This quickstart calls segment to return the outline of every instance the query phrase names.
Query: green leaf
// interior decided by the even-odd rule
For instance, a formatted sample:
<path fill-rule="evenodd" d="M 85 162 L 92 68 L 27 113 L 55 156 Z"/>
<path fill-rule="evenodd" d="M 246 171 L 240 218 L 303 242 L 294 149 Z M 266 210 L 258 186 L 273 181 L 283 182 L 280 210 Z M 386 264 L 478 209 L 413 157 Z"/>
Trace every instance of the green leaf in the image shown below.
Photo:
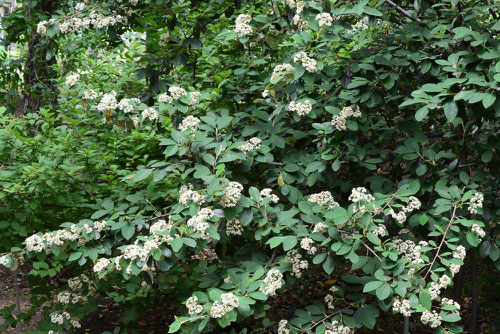
<path fill-rule="evenodd" d="M 328 255 L 328 256 L 324 262 L 323 263 L 323 268 L 327 274 L 331 274 L 333 272 L 334 266 L 334 258 L 332 255 Z"/>
<path fill-rule="evenodd" d="M 135 232 L 135 227 L 132 225 L 128 224 L 124 226 L 123 226 L 121 230 L 122 236 L 127 240 L 131 239 L 133 236 Z"/>
<path fill-rule="evenodd" d="M 135 174 L 133 181 L 135 182 L 138 182 L 143 180 L 150 176 L 153 171 L 153 169 L 143 169 L 139 171 Z"/>
<path fill-rule="evenodd" d="M 383 15 L 381 12 L 376 9 L 372 7 L 365 6 L 364 9 L 364 13 L 368 14 L 368 15 L 380 17 Z"/>
<path fill-rule="evenodd" d="M 364 285 L 363 292 L 369 292 L 377 289 L 385 283 L 381 281 L 371 281 Z"/>
<path fill-rule="evenodd" d="M 467 230 L 466 238 L 468 242 L 471 246 L 476 247 L 479 245 L 479 239 L 477 235 L 473 232 L 470 229 L 468 232 Z"/>
<path fill-rule="evenodd" d="M 287 251 L 293 248 L 297 245 L 298 241 L 296 237 L 294 236 L 287 236 L 282 239 L 283 241 L 283 247 L 284 251 Z"/>
<path fill-rule="evenodd" d="M 78 260 L 82 255 L 84 253 L 80 252 L 76 252 L 74 253 L 73 253 L 69 256 L 68 261 L 70 262 Z"/>
<path fill-rule="evenodd" d="M 174 251 L 174 252 L 178 253 L 181 249 L 183 245 L 183 239 L 181 238 L 176 238 L 171 242 L 171 246 Z"/>
<path fill-rule="evenodd" d="M 177 332 L 180 328 L 181 327 L 181 323 L 177 321 L 175 321 L 170 325 L 169 329 L 169 333 L 173 333 Z"/>
<path fill-rule="evenodd" d="M 458 111 L 458 107 L 455 101 L 452 101 L 445 103 L 443 107 L 444 113 L 448 121 L 448 122 L 452 122 L 455 118 L 457 115 Z"/>
<path fill-rule="evenodd" d="M 415 118 L 418 121 L 422 121 L 427 115 L 429 111 L 428 107 L 426 106 L 425 106 L 416 111 Z"/>
<path fill-rule="evenodd" d="M 488 108 L 489 107 L 494 103 L 496 99 L 496 95 L 489 93 L 484 93 L 483 96 L 482 101 L 482 105 L 483 103 L 484 108 Z"/>
<path fill-rule="evenodd" d="M 419 300 L 421 304 L 426 310 L 430 310 L 432 306 L 432 302 L 431 297 L 428 291 L 429 290 L 424 290 L 420 292 L 419 296 Z"/>
<path fill-rule="evenodd" d="M 387 284 L 383 284 L 376 290 L 376 294 L 377 296 L 380 300 L 384 300 L 385 299 L 391 295 L 392 291 L 391 287 Z"/>

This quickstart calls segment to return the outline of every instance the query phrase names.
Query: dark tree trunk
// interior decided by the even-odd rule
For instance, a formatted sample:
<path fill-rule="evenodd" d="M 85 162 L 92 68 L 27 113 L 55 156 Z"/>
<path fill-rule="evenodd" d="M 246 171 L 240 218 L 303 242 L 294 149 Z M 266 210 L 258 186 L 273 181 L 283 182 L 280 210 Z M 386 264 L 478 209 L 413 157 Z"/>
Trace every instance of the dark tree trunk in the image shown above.
<path fill-rule="evenodd" d="M 53 80 L 56 76 L 56 71 L 51 68 L 56 62 L 55 52 L 57 47 L 55 42 L 47 38 L 43 38 L 34 30 L 30 36 L 28 44 L 28 52 L 26 58 L 23 75 L 24 81 L 24 91 L 21 102 L 18 109 L 18 113 L 23 114 L 38 111 L 44 102 L 51 104 L 56 102 L 56 96 L 57 87 Z M 49 16 L 54 13 L 57 7 L 58 1 L 48 0 L 39 0 L 39 11 L 47 13 Z M 27 5 L 25 9 L 27 22 L 31 21 L 31 9 Z"/>

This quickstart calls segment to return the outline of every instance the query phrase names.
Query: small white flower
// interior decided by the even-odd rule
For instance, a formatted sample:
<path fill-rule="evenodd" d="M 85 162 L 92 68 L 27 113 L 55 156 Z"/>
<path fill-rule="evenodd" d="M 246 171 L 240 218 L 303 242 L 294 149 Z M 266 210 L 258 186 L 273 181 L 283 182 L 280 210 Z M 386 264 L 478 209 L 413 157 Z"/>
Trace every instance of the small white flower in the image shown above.
<path fill-rule="evenodd" d="M 317 20 L 320 27 L 325 26 L 331 26 L 333 22 L 333 18 L 332 18 L 331 14 L 327 13 L 321 13 L 316 16 L 316 20 Z"/>
<path fill-rule="evenodd" d="M 179 126 L 179 130 L 182 131 L 191 131 L 193 132 L 197 130 L 199 125 L 201 121 L 197 118 L 191 115 L 190 115 L 186 117 Z"/>
<path fill-rule="evenodd" d="M 235 27 L 234 31 L 240 38 L 250 34 L 252 33 L 252 27 L 247 23 L 250 23 L 252 19 L 250 15 L 244 14 L 240 14 L 236 19 L 235 23 Z"/>

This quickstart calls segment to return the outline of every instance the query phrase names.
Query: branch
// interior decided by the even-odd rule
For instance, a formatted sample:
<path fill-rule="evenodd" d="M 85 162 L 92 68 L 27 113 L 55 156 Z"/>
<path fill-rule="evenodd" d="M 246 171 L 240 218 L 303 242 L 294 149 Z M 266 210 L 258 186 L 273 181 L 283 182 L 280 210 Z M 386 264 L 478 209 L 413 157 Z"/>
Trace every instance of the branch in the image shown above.
<path fill-rule="evenodd" d="M 425 280 L 428 275 L 432 270 L 432 268 L 438 257 L 441 249 L 443 245 L 446 238 L 447 233 L 449 230 L 453 222 L 456 217 L 456 212 L 458 205 L 459 204 L 455 204 L 454 207 L 450 220 L 444 232 L 443 238 L 442 239 L 439 245 L 435 255 L 431 263 L 429 268 L 423 278 L 422 281 L 421 286 L 425 281 Z"/>
<path fill-rule="evenodd" d="M 264 162 L 267 164 L 273 166 L 281 166 L 279 167 L 285 166 L 285 164 L 280 162 Z"/>
<path fill-rule="evenodd" d="M 421 20 L 418 18 L 412 17 L 410 13 L 392 1 L 390 0 L 386 0 L 384 1 L 406 17 L 419 23 L 421 23 Z"/>
<path fill-rule="evenodd" d="M 67 176 L 83 190 L 88 194 L 93 197 L 93 198 L 97 200 L 97 197 L 89 191 L 79 182 L 74 178 L 72 176 L 65 172 L 66 177 Z"/>
<path fill-rule="evenodd" d="M 332 313 L 324 318 L 314 323 L 309 329 L 310 330 L 311 330 L 321 323 L 322 323 L 333 316 L 345 310 L 349 309 L 349 307 L 347 307 L 345 308 L 340 310 L 336 312 Z"/>

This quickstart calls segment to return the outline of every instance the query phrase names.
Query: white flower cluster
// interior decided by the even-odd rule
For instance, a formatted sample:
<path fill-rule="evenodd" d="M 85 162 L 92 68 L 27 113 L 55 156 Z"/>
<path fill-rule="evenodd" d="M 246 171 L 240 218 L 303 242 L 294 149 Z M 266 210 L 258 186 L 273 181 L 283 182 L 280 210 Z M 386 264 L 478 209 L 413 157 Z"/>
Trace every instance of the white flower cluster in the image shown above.
<path fill-rule="evenodd" d="M 193 131 L 193 132 L 197 130 L 199 125 L 201 121 L 198 118 L 191 115 L 190 115 L 186 117 L 179 126 L 179 130 L 182 131 Z"/>
<path fill-rule="evenodd" d="M 332 327 L 331 329 L 325 330 L 324 334 L 350 334 L 354 332 L 348 327 L 343 325 L 341 325 L 338 321 L 334 321 L 331 323 Z"/>
<path fill-rule="evenodd" d="M 324 299 L 326 304 L 329 309 L 334 309 L 335 307 L 334 303 L 335 299 L 335 297 L 334 295 L 337 290 L 338 292 L 338 288 L 335 286 L 333 286 L 329 289 L 331 293 L 327 294 Z"/>
<path fill-rule="evenodd" d="M 366 30 L 370 28 L 370 25 L 366 24 L 364 20 L 358 20 L 352 27 L 351 32 L 353 32 L 357 30 L 362 31 Z"/>
<path fill-rule="evenodd" d="M 129 113 L 133 112 L 135 108 L 134 105 L 131 104 L 131 102 L 136 103 L 134 104 L 138 105 L 142 102 L 137 98 L 124 98 L 118 103 L 117 107 L 125 113 Z"/>
<path fill-rule="evenodd" d="M 104 95 L 99 103 L 96 108 L 99 112 L 107 112 L 115 110 L 117 107 L 116 91 L 113 91 L 105 95 L 104 93 Z"/>
<path fill-rule="evenodd" d="M 192 189 L 194 188 L 192 184 L 188 184 L 187 186 L 184 185 L 180 187 L 179 194 L 179 203 L 185 206 L 187 206 L 190 201 L 194 202 L 202 206 L 205 201 L 206 197 L 206 196 L 201 194 L 194 190 Z"/>
<path fill-rule="evenodd" d="M 93 268 L 93 271 L 99 274 L 107 268 L 111 263 L 111 262 L 109 259 L 105 258 L 100 258 L 96 263 Z"/>
<path fill-rule="evenodd" d="M 328 230 L 328 226 L 322 222 L 320 222 L 314 225 L 313 233 L 319 232 L 317 233 L 322 233 Z"/>
<path fill-rule="evenodd" d="M 429 288 L 429 292 L 431 296 L 431 299 L 434 300 L 438 298 L 442 289 L 447 288 L 450 284 L 451 286 L 452 281 L 450 277 L 446 275 L 442 275 L 437 282 L 433 282 L 431 283 L 431 287 Z"/>
<path fill-rule="evenodd" d="M 85 91 L 83 95 L 82 99 L 87 100 L 92 100 L 97 99 L 100 95 L 99 93 L 91 89 Z"/>
<path fill-rule="evenodd" d="M 325 26 L 331 26 L 333 22 L 333 18 L 332 18 L 331 14 L 327 13 L 321 13 L 316 16 L 316 20 L 317 20 L 320 27 Z"/>
<path fill-rule="evenodd" d="M 197 91 L 193 91 L 195 92 L 190 92 L 189 96 L 190 100 L 190 104 L 193 105 L 198 104 L 200 99 L 201 93 Z"/>
<path fill-rule="evenodd" d="M 41 252 L 45 249 L 44 241 L 42 237 L 36 234 L 29 237 L 25 240 L 26 244 L 26 248 L 28 251 Z"/>
<path fill-rule="evenodd" d="M 476 192 L 471 198 L 470 200 L 470 204 L 468 209 L 471 214 L 476 214 L 478 208 L 482 208 L 483 207 L 484 195 L 481 193 Z"/>
<path fill-rule="evenodd" d="M 77 3 L 75 6 L 75 10 L 78 11 L 83 11 L 85 9 L 86 5 L 86 3 L 84 2 L 79 2 L 81 3 Z"/>
<path fill-rule="evenodd" d="M 73 86 L 77 84 L 80 80 L 80 74 L 76 73 L 67 75 L 65 83 L 68 88 Z"/>
<path fill-rule="evenodd" d="M 285 76 L 290 73 L 291 73 L 294 71 L 294 67 L 292 65 L 285 63 L 286 64 L 282 64 L 275 66 L 270 81 L 272 81 L 277 78 Z"/>
<path fill-rule="evenodd" d="M 245 14 L 241 14 L 236 18 L 235 23 L 235 27 L 234 31 L 240 38 L 250 34 L 252 33 L 252 27 L 248 24 L 250 23 L 252 19 L 250 15 Z"/>
<path fill-rule="evenodd" d="M 278 334 L 289 334 L 290 332 L 290 330 L 286 327 L 288 323 L 288 321 L 284 319 L 282 320 L 280 320 L 278 327 Z"/>
<path fill-rule="evenodd" d="M 347 129 L 346 124 L 347 120 L 349 117 L 353 117 L 358 118 L 362 116 L 360 109 L 358 105 L 354 105 L 352 106 L 348 106 L 344 107 L 338 115 L 334 115 L 332 118 L 331 123 L 336 129 L 340 131 L 345 130 Z"/>
<path fill-rule="evenodd" d="M 471 229 L 472 231 L 473 232 L 478 235 L 479 239 L 480 240 L 485 237 L 486 234 L 484 230 L 477 224 L 473 224 Z"/>
<path fill-rule="evenodd" d="M 282 282 L 283 274 L 277 269 L 272 269 L 267 272 L 266 276 L 263 281 L 264 285 L 261 285 L 260 290 L 263 293 L 269 296 L 274 296 L 276 295 L 276 291 L 282 287 Z"/>
<path fill-rule="evenodd" d="M 292 101 L 287 108 L 291 111 L 296 111 L 299 116 L 304 116 L 308 114 L 312 111 L 312 105 L 310 101 L 305 99 L 304 103 Z"/>
<path fill-rule="evenodd" d="M 452 274 L 453 275 L 457 274 L 460 270 L 461 266 L 459 265 L 454 264 L 450 264 L 449 269 Z"/>
<path fill-rule="evenodd" d="M 266 89 L 262 92 L 262 97 L 265 98 L 267 98 L 270 94 L 270 90 Z"/>
<path fill-rule="evenodd" d="M 413 313 L 409 300 L 398 297 L 397 296 L 394 300 L 393 305 L 393 311 L 396 313 L 401 313 L 403 316 L 408 317 Z"/>
<path fill-rule="evenodd" d="M 375 200 L 375 197 L 368 192 L 366 188 L 362 187 L 358 187 L 353 189 L 350 196 L 349 197 L 349 201 L 354 202 L 352 203 L 362 202 L 360 201 L 370 202 Z"/>
<path fill-rule="evenodd" d="M 270 202 L 274 203 L 275 204 L 279 202 L 279 197 L 276 195 L 272 193 L 272 189 L 268 188 L 266 188 L 260 191 L 260 196 L 263 198 L 270 198 Z"/>
<path fill-rule="evenodd" d="M 167 92 L 165 93 L 163 93 L 158 96 L 158 102 L 163 103 L 172 103 L 173 99 Z"/>
<path fill-rule="evenodd" d="M 171 86 L 169 89 L 169 93 L 170 93 L 173 100 L 177 100 L 181 97 L 187 94 L 186 90 L 183 88 L 175 86 Z"/>
<path fill-rule="evenodd" d="M 10 260 L 9 261 L 9 256 L 5 255 L 0 257 L 0 265 L 6 266 L 8 265 Z"/>
<path fill-rule="evenodd" d="M 306 3 L 305 2 L 301 0 L 296 0 L 292 8 L 296 8 L 296 12 L 293 18 L 293 24 L 298 26 L 298 29 L 301 31 L 307 30 L 309 28 L 307 20 L 303 19 L 302 19 L 300 15 L 305 7 Z"/>
<path fill-rule="evenodd" d="M 52 247 L 52 245 L 62 245 L 67 241 L 73 241 L 78 240 L 79 247 L 90 241 L 83 234 L 91 237 L 96 240 L 100 238 L 100 233 L 106 226 L 106 221 L 102 222 L 94 222 L 93 227 L 89 226 L 88 224 L 84 224 L 83 227 L 79 227 L 75 224 L 72 225 L 69 230 L 65 229 L 58 230 L 54 232 L 48 232 L 41 236 L 36 234 L 29 237 L 25 240 L 26 244 L 26 249 L 29 251 L 41 252 Z"/>
<path fill-rule="evenodd" d="M 317 62 L 315 59 L 308 57 L 306 53 L 303 51 L 301 52 L 300 52 L 294 56 L 294 61 L 295 63 L 300 62 L 302 65 L 306 70 L 308 72 L 312 73 L 317 72 Z"/>
<path fill-rule="evenodd" d="M 164 232 L 169 232 L 171 229 L 173 225 L 169 217 L 169 223 L 162 219 L 158 220 L 152 225 L 150 226 L 149 230 L 151 235 L 153 235 L 157 241 L 161 243 L 164 242 L 169 242 L 173 240 L 173 237 L 172 237 L 168 235 L 159 235 L 159 233 Z"/>
<path fill-rule="evenodd" d="M 215 301 L 210 309 L 210 316 L 213 318 L 221 318 L 227 313 L 231 311 L 239 306 L 239 298 L 233 294 L 231 293 L 226 293 L 221 295 L 221 302 L 217 301 Z"/>
<path fill-rule="evenodd" d="M 300 244 L 301 248 L 307 251 L 309 253 L 307 254 L 313 255 L 317 252 L 317 248 L 311 245 L 315 242 L 311 239 L 312 238 L 307 237 L 303 239 L 302 239 Z"/>
<path fill-rule="evenodd" d="M 417 197 L 411 196 L 410 195 L 408 204 L 402 209 L 403 211 L 409 213 L 414 211 L 420 209 L 421 205 L 421 203 Z"/>
<path fill-rule="evenodd" d="M 88 30 L 91 25 L 95 28 L 100 29 L 122 23 L 125 25 L 129 22 L 126 16 L 113 13 L 108 16 L 98 12 L 92 11 L 87 18 L 82 18 L 75 16 L 69 16 L 59 19 L 59 23 L 58 32 L 63 33 L 71 33 Z M 47 37 L 47 25 L 52 25 L 57 21 L 53 20 L 47 21 L 42 21 L 37 24 L 37 33 L 44 37 Z"/>
<path fill-rule="evenodd" d="M 238 201 L 240 200 L 243 187 L 240 183 L 236 182 L 229 182 L 229 184 L 225 191 L 224 197 L 222 198 L 221 203 L 224 207 L 235 207 Z"/>
<path fill-rule="evenodd" d="M 286 255 L 289 261 L 291 262 L 293 275 L 297 277 L 297 278 L 301 278 L 302 274 L 301 270 L 307 269 L 308 267 L 308 263 L 306 260 L 302 260 L 302 255 L 298 253 L 295 249 L 291 249 L 293 250 L 288 251 Z"/>
<path fill-rule="evenodd" d="M 425 241 L 420 241 L 418 245 L 413 242 L 414 241 L 409 240 L 403 241 L 398 238 L 393 240 L 395 250 L 399 251 L 404 258 L 408 259 L 410 263 L 424 263 L 424 260 L 422 258 L 422 248 L 429 244 Z"/>
<path fill-rule="evenodd" d="M 158 102 L 163 103 L 171 103 L 175 100 L 177 100 L 181 97 L 185 95 L 187 95 L 187 93 L 185 89 L 177 86 L 172 86 L 168 89 L 169 93 L 164 93 L 158 96 Z M 200 94 L 197 92 L 192 92 L 195 93 L 192 98 L 190 95 L 191 100 L 195 95 L 196 97 L 196 93 Z"/>
<path fill-rule="evenodd" d="M 381 224 L 379 224 L 377 228 L 370 232 L 380 237 L 382 237 L 386 235 L 387 230 L 385 226 Z"/>
<path fill-rule="evenodd" d="M 326 206 L 330 210 L 340 205 L 334 200 L 334 199 L 332 195 L 329 191 L 324 191 L 319 193 L 313 194 L 310 195 L 308 201 L 313 204 L 317 204 L 321 206 Z"/>
<path fill-rule="evenodd" d="M 136 259 L 138 259 L 142 262 L 146 262 L 147 256 L 148 258 L 149 253 L 145 251 L 145 249 L 138 245 L 138 241 L 136 240 L 137 241 L 133 244 L 126 247 L 123 252 L 123 258 L 132 261 Z"/>
<path fill-rule="evenodd" d="M 37 25 L 37 33 L 42 36 L 46 36 L 47 32 L 47 21 L 40 21 Z"/>
<path fill-rule="evenodd" d="M 152 108 L 148 108 L 142 111 L 141 115 L 143 120 L 148 118 L 148 119 L 152 121 L 159 118 L 159 114 L 158 113 L 155 109 L 151 107 Z"/>
<path fill-rule="evenodd" d="M 88 298 L 85 296 L 81 296 L 77 294 L 72 292 L 65 291 L 59 293 L 56 298 L 57 302 L 67 305 L 71 303 L 72 304 L 76 304 L 80 302 L 84 302 L 84 303 L 88 302 Z M 81 285 L 81 281 L 77 281 L 80 282 L 80 287 Z"/>
<path fill-rule="evenodd" d="M 433 328 L 440 326 L 442 320 L 440 316 L 436 311 L 431 311 L 427 310 L 422 313 L 421 320 L 423 324 L 429 324 L 430 327 Z"/>
<path fill-rule="evenodd" d="M 235 218 L 228 220 L 226 226 L 226 234 L 229 235 L 241 235 L 243 231 L 243 227 L 239 219 Z"/>
<path fill-rule="evenodd" d="M 63 325 L 65 319 L 66 320 L 70 321 L 71 316 L 68 312 L 64 311 L 64 312 L 51 315 L 51 322 L 58 325 Z"/>
<path fill-rule="evenodd" d="M 238 148 L 238 149 L 245 153 L 258 150 L 261 148 L 261 144 L 262 140 L 256 137 L 254 137 L 246 141 L 246 144 L 243 145 L 239 147 Z"/>
<path fill-rule="evenodd" d="M 208 220 L 214 216 L 214 212 L 210 209 L 208 208 L 204 208 L 199 211 L 197 215 L 190 218 L 187 222 L 187 226 L 191 228 L 196 232 L 200 233 L 202 238 L 204 239 L 208 239 L 209 237 L 207 233 L 206 235 L 206 231 L 209 227 L 207 220 Z"/>
<path fill-rule="evenodd" d="M 466 250 L 464 246 L 460 245 L 453 251 L 452 255 L 454 259 L 455 258 L 459 259 L 463 261 L 465 258 L 466 254 Z"/>
<path fill-rule="evenodd" d="M 407 219 L 406 215 L 404 211 L 401 211 L 397 213 L 391 208 L 389 211 L 389 216 L 390 214 L 392 218 L 396 220 L 399 224 L 403 224 L 406 220 Z"/>
<path fill-rule="evenodd" d="M 193 297 L 188 298 L 186 302 L 186 306 L 188 309 L 188 313 L 191 315 L 197 314 L 202 312 L 203 310 L 203 306 L 197 303 L 198 299 L 196 296 L 191 296 Z"/>

